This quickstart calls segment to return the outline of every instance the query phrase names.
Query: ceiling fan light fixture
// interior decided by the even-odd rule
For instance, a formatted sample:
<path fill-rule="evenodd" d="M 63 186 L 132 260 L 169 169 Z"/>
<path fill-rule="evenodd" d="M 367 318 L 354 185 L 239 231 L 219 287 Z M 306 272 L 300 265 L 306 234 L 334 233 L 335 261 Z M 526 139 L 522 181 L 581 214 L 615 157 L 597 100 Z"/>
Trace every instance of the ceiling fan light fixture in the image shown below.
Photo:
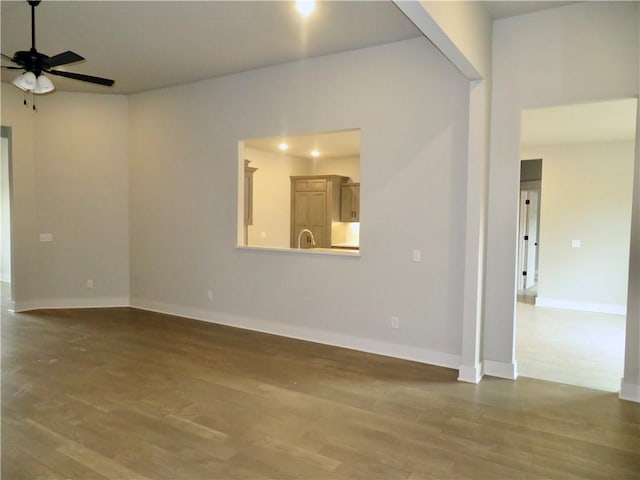
<path fill-rule="evenodd" d="M 19 88 L 24 91 L 30 91 L 34 89 L 37 84 L 37 80 L 35 74 L 32 72 L 28 71 L 13 79 L 12 83 Z"/>
<path fill-rule="evenodd" d="M 37 77 L 36 87 L 32 90 L 34 94 L 43 94 L 48 93 L 54 90 L 55 88 L 53 84 L 50 79 L 43 74 L 42 74 Z"/>
<path fill-rule="evenodd" d="M 2 56 L 13 62 L 18 67 L 7 67 L 14 69 L 22 68 L 25 72 L 12 81 L 15 86 L 26 92 L 30 92 L 34 94 L 44 94 L 54 91 L 55 87 L 49 78 L 41 74 L 45 71 L 49 74 L 111 87 L 115 80 L 61 70 L 56 70 L 52 68 L 82 61 L 83 57 L 71 51 L 66 51 L 53 56 L 46 55 L 37 51 L 35 43 L 35 8 L 40 4 L 42 0 L 26 0 L 31 8 L 31 49 L 18 51 L 12 57 L 2 54 Z"/>

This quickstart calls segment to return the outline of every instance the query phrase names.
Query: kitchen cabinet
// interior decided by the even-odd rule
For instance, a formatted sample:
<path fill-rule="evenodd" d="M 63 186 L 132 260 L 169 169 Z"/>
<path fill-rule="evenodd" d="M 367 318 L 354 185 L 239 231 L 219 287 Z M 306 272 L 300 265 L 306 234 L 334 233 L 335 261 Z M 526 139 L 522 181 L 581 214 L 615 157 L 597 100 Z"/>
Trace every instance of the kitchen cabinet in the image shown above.
<path fill-rule="evenodd" d="M 244 163 L 244 220 L 245 226 L 253 225 L 253 175 L 257 169 L 253 167 L 249 167 L 250 160 L 245 160 Z"/>
<path fill-rule="evenodd" d="M 360 183 L 345 183 L 341 185 L 341 222 L 360 222 Z"/>
<path fill-rule="evenodd" d="M 257 169 L 249 166 L 250 161 L 246 159 L 244 161 L 244 244 L 248 245 L 248 227 L 253 224 L 253 176 Z"/>
<path fill-rule="evenodd" d="M 290 244 L 291 248 L 298 248 L 298 235 L 300 235 L 300 248 L 310 248 L 314 247 L 311 240 L 311 236 L 307 232 L 300 234 L 306 228 L 311 231 L 315 240 L 315 248 L 331 248 L 332 222 L 337 222 L 340 218 L 341 185 L 348 180 L 348 177 L 333 175 L 313 175 L 311 176 L 291 176 L 291 229 Z"/>

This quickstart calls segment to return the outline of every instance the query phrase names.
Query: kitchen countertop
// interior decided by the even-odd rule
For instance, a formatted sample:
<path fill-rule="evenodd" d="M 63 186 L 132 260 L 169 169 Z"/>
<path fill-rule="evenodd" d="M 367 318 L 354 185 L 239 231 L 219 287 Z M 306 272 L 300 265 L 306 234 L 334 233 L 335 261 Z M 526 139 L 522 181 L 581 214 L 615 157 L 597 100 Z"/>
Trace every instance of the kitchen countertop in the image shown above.
<path fill-rule="evenodd" d="M 257 251 L 278 253 L 287 254 L 321 255 L 347 256 L 352 257 L 359 257 L 360 255 L 359 249 L 353 248 L 315 248 L 307 248 L 300 249 L 292 248 L 270 247 L 237 245 L 236 248 L 242 250 Z"/>
<path fill-rule="evenodd" d="M 332 248 L 352 249 L 359 249 L 359 244 L 350 242 L 347 242 L 343 243 L 336 243 L 332 244 Z"/>

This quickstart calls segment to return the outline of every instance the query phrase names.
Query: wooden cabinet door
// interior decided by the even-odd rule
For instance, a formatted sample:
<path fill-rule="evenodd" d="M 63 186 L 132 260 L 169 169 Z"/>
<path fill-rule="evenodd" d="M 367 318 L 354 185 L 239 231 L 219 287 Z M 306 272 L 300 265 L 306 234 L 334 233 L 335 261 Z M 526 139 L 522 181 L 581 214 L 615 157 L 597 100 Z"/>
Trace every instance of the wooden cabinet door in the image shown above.
<path fill-rule="evenodd" d="M 297 239 L 300 232 L 306 228 L 313 232 L 316 243 L 315 247 L 326 247 L 326 192 L 299 192 L 295 192 L 294 209 L 294 220 L 293 243 L 292 247 L 297 247 Z M 301 248 L 309 248 L 313 247 L 308 233 L 301 235 L 301 240 L 300 244 Z"/>
<path fill-rule="evenodd" d="M 309 227 L 324 227 L 326 222 L 326 192 L 312 192 L 308 194 L 308 202 L 306 206 L 308 216 L 307 218 Z"/>
<path fill-rule="evenodd" d="M 313 175 L 311 176 L 291 176 L 291 221 L 290 244 L 291 248 L 297 248 L 298 236 L 300 236 L 300 248 L 309 248 L 313 246 L 308 233 L 300 235 L 300 232 L 306 228 L 312 232 L 316 243 L 315 248 L 331 248 L 332 232 L 332 222 L 340 221 L 341 213 L 341 194 L 340 185 L 349 178 L 337 175 Z"/>
<path fill-rule="evenodd" d="M 353 222 L 360 222 L 360 188 L 359 184 L 356 186 L 352 187 L 352 205 L 354 213 L 353 218 Z"/>
<path fill-rule="evenodd" d="M 308 215 L 309 224 L 308 228 L 314 233 L 314 237 L 317 247 L 328 248 L 325 238 L 327 206 L 326 193 L 324 192 L 312 192 L 309 194 Z"/>
<path fill-rule="evenodd" d="M 310 181 L 310 189 L 311 191 L 322 192 L 326 192 L 327 186 L 327 180 L 325 179 L 313 179 L 311 180 Z"/>
<path fill-rule="evenodd" d="M 352 222 L 352 200 L 353 190 L 349 187 L 344 184 L 341 188 L 341 222 Z"/>
<path fill-rule="evenodd" d="M 309 216 L 308 217 L 310 194 L 306 192 L 295 192 L 294 209 L 294 223 L 298 232 L 302 228 L 306 228 L 309 222 L 308 220 Z"/>
<path fill-rule="evenodd" d="M 313 191 L 317 191 L 322 192 L 326 191 L 326 179 L 299 179 L 295 181 L 295 191 L 306 191 L 304 192 Z"/>
<path fill-rule="evenodd" d="M 315 247 L 320 248 L 330 248 L 330 245 L 327 244 L 326 235 L 326 228 L 323 226 L 315 226 L 309 229 L 314 233 L 314 238 L 316 243 Z"/>
<path fill-rule="evenodd" d="M 346 222 L 359 222 L 359 184 L 343 184 L 341 188 L 341 221 Z"/>

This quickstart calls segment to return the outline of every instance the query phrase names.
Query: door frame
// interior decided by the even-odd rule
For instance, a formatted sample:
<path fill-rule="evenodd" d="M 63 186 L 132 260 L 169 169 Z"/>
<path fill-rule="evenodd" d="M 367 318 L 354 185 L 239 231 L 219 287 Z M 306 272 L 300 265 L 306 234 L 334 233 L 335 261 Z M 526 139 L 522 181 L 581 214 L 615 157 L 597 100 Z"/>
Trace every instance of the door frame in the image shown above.
<path fill-rule="evenodd" d="M 15 263 L 13 225 L 13 205 L 14 201 L 13 196 L 13 179 L 12 156 L 12 127 L 2 125 L 0 128 L 0 137 L 7 139 L 8 146 L 7 165 L 8 186 L 9 192 L 8 198 L 9 206 L 9 239 L 10 249 L 9 253 L 10 261 L 10 300 L 13 304 L 15 301 L 14 295 L 15 289 L 15 269 L 14 267 Z"/>

